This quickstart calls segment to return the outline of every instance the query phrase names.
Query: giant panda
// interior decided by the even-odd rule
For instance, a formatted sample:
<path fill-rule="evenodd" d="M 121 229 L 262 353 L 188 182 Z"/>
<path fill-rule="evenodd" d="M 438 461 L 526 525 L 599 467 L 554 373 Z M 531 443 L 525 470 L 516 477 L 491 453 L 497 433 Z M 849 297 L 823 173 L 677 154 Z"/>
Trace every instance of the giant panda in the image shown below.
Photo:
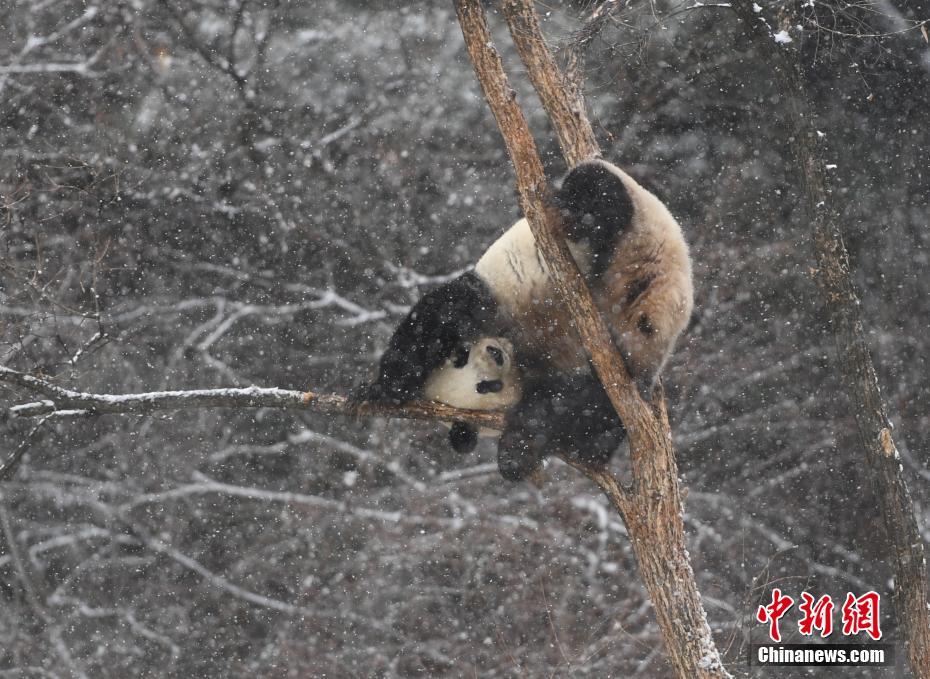
<path fill-rule="evenodd" d="M 498 466 L 503 477 L 514 482 L 530 477 L 546 455 L 557 451 L 594 465 L 605 465 L 626 432 L 594 372 L 561 300 L 526 219 L 521 219 L 495 241 L 470 271 L 424 295 L 396 329 L 380 361 L 377 378 L 354 394 L 356 400 L 402 403 L 421 398 L 507 411 L 506 422 L 498 444 Z M 656 380 L 690 318 L 693 304 L 691 261 L 681 228 L 662 202 L 614 164 L 598 159 L 579 164 L 566 175 L 553 198 L 561 212 L 567 242 L 636 384 L 644 393 Z M 510 366 L 497 380 L 475 379 L 474 371 L 466 370 L 476 351 L 489 353 L 487 341 L 492 338 Z M 449 433 L 453 447 L 463 452 L 474 448 L 477 433 L 468 425 L 456 422 Z M 473 389 L 475 399 L 465 398 Z"/>

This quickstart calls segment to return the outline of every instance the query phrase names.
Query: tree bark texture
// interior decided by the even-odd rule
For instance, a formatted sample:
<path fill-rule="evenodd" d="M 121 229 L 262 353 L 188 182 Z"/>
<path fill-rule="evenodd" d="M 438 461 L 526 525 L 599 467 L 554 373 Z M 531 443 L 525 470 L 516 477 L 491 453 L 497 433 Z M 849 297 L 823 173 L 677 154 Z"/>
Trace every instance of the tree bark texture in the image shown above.
<path fill-rule="evenodd" d="M 564 156 L 571 167 L 588 158 L 599 156 L 600 152 L 593 130 L 585 111 L 584 99 L 579 88 L 575 86 L 564 76 L 542 38 L 538 15 L 533 4 L 522 0 L 503 0 L 503 12 L 513 40 L 521 59 L 527 68 L 527 72 L 550 118 Z"/>

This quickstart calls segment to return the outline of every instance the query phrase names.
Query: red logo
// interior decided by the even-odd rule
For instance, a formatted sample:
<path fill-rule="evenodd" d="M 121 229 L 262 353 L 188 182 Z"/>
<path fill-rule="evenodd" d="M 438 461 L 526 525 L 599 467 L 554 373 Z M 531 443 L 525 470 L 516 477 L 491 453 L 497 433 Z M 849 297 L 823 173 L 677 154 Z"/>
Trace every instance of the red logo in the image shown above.
<path fill-rule="evenodd" d="M 880 625 L 880 595 L 873 590 L 857 597 L 852 593 L 847 593 L 842 609 L 842 635 L 853 636 L 863 632 L 867 633 L 872 640 L 880 640 L 882 636 Z M 833 616 L 835 605 L 830 595 L 824 595 L 818 598 L 804 590 L 801 594 L 801 601 L 798 606 L 801 617 L 798 623 L 798 632 L 804 636 L 813 636 L 815 632 L 825 639 L 833 633 Z M 769 624 L 769 638 L 775 642 L 782 642 L 779 626 L 780 621 L 793 606 L 795 600 L 774 587 L 770 603 L 758 607 L 756 614 L 757 622 Z"/>
<path fill-rule="evenodd" d="M 832 616 L 834 604 L 830 595 L 824 595 L 815 602 L 814 596 L 805 591 L 801 593 L 802 603 L 798 606 L 804 617 L 798 623 L 800 635 L 811 636 L 815 629 L 819 631 L 821 636 L 825 638 L 831 635 L 833 631 L 833 623 Z"/>
<path fill-rule="evenodd" d="M 776 642 L 780 642 L 781 638 L 779 627 L 779 621 L 794 604 L 794 600 L 789 596 L 783 596 L 778 588 L 772 590 L 772 602 L 767 606 L 760 606 L 757 611 L 756 618 L 760 623 L 769 622 L 769 634 L 771 639 Z"/>
<path fill-rule="evenodd" d="M 844 635 L 854 635 L 864 631 L 874 640 L 879 640 L 882 636 L 879 619 L 880 595 L 873 590 L 857 598 L 851 593 L 847 593 L 846 599 L 842 608 L 843 624 L 842 631 Z"/>

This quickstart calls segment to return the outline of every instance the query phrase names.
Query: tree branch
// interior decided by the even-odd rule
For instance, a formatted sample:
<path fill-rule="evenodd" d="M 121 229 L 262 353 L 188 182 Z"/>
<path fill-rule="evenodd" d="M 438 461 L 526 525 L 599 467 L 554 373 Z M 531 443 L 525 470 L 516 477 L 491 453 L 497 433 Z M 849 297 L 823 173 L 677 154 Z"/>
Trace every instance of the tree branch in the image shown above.
<path fill-rule="evenodd" d="M 584 99 L 579 86 L 572 85 L 558 67 L 542 36 L 537 13 L 532 2 L 524 0 L 503 0 L 503 12 L 512 37 L 532 83 L 538 94 L 551 120 L 564 155 L 569 165 L 573 166 L 588 158 L 600 156 L 600 150 L 590 123 L 585 113 Z"/>
<path fill-rule="evenodd" d="M 604 0 L 604 2 L 596 7 L 585 22 L 571 37 L 565 49 L 565 78 L 576 97 L 582 97 L 583 73 L 586 51 L 591 43 L 611 20 L 613 16 L 619 9 L 620 4 L 618 0 Z"/>
<path fill-rule="evenodd" d="M 561 234 L 561 217 L 553 205 L 547 181 L 531 131 L 506 76 L 500 57 L 493 45 L 483 9 L 477 0 L 456 0 L 456 6 L 468 50 L 486 98 L 501 131 L 516 172 L 521 205 L 549 269 L 561 298 L 571 311 L 574 324 L 614 405 L 628 429 L 644 424 L 650 416 L 648 407 L 640 397 L 613 342 L 607 327 L 594 305 L 593 299 Z"/>
<path fill-rule="evenodd" d="M 339 395 L 260 387 L 166 391 L 131 394 L 98 394 L 75 391 L 58 386 L 47 380 L 0 366 L 0 382 L 20 387 L 45 396 L 47 400 L 19 405 L 10 408 L 7 414 L 17 417 L 35 417 L 63 412 L 74 417 L 107 414 L 145 414 L 157 411 L 223 407 L 230 408 L 272 408 L 299 409 L 331 415 L 374 417 L 379 416 L 397 418 L 467 422 L 472 424 L 499 429 L 503 427 L 503 413 L 459 409 L 436 402 L 415 402 L 398 406 L 363 404 L 359 406 L 350 405 L 346 397 Z"/>
<path fill-rule="evenodd" d="M 189 48 L 193 50 L 205 63 L 229 77 L 233 82 L 243 97 L 249 100 L 247 78 L 238 69 L 235 60 L 235 51 L 234 44 L 238 26 L 245 3 L 240 3 L 239 9 L 233 21 L 233 32 L 229 39 L 225 57 L 220 55 L 221 50 L 215 45 L 208 46 L 203 44 L 192 27 L 188 25 L 181 11 L 174 7 L 169 0 L 159 0 L 159 3 L 174 19 Z"/>

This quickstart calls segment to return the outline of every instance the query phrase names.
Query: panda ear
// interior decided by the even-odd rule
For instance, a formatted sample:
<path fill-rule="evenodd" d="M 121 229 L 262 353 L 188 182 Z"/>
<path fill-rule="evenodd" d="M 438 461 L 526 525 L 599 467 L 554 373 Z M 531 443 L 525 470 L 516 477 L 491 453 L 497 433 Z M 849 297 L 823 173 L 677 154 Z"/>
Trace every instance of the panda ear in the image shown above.
<path fill-rule="evenodd" d="M 463 368 L 468 364 L 470 353 L 470 348 L 464 344 L 460 344 L 454 349 L 452 357 L 452 363 L 453 367 L 459 369 Z"/>

